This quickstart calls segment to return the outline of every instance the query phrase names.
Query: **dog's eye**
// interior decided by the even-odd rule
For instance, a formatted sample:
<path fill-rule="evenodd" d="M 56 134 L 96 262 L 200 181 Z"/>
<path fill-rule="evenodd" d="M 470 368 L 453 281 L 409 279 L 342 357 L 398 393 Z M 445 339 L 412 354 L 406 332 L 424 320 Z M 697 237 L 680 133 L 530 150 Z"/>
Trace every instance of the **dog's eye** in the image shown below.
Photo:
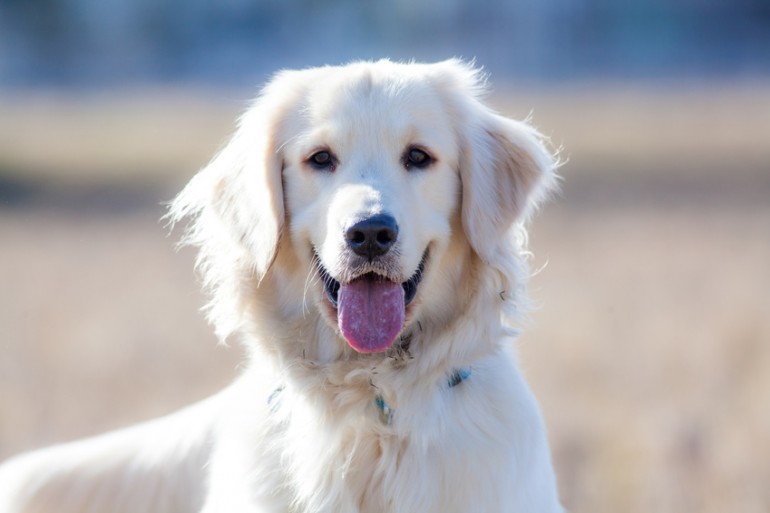
<path fill-rule="evenodd" d="M 330 170 L 334 168 L 335 162 L 334 157 L 331 152 L 324 150 L 315 153 L 309 157 L 308 162 L 311 166 L 317 169 L 322 170 Z"/>
<path fill-rule="evenodd" d="M 432 164 L 433 158 L 426 152 L 418 148 L 409 148 L 404 156 L 404 164 L 407 169 L 415 168 L 422 169 L 427 167 Z"/>

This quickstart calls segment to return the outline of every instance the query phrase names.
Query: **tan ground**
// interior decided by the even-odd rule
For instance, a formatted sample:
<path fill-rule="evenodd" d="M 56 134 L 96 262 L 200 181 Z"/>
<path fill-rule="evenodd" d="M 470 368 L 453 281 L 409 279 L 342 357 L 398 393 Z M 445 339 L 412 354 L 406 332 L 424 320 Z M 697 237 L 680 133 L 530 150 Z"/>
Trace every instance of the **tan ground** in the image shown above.
<path fill-rule="evenodd" d="M 523 365 L 546 415 L 564 502 L 573 513 L 770 512 L 770 172 L 770 90 L 745 86 L 732 94 L 720 89 L 691 93 L 599 94 L 589 91 L 531 95 L 539 127 L 554 127 L 554 139 L 568 148 L 564 190 L 536 219 L 533 228 L 534 268 L 544 268 L 532 281 L 532 294 L 540 305 L 520 342 Z M 58 187 L 71 182 L 121 184 L 152 180 L 150 169 L 160 170 L 156 183 L 171 190 L 183 184 L 182 167 L 198 167 L 229 131 L 224 120 L 238 109 L 191 106 L 184 130 L 160 124 L 151 138 L 137 129 L 133 143 L 140 152 L 185 132 L 194 143 L 183 160 L 184 145 L 136 157 L 144 172 L 125 174 L 134 167 L 120 161 L 119 155 L 130 155 L 114 137 L 101 140 L 94 151 L 102 164 L 89 168 L 93 116 L 112 117 L 94 108 L 90 117 L 77 115 L 77 105 L 58 99 L 19 135 L 12 134 L 14 120 L 24 119 L 24 102 L 0 100 L 12 117 L 0 117 L 0 160 L 26 172 L 0 172 L 5 181 L 41 180 L 49 189 L 30 203 L 0 203 L 0 456 L 153 417 L 202 397 L 227 383 L 237 373 L 238 347 L 219 348 L 197 308 L 203 303 L 192 269 L 191 252 L 174 253 L 173 242 L 157 219 L 163 211 L 152 202 L 114 213 L 66 203 L 93 202 L 98 190 L 83 196 L 57 196 Z M 134 115 L 156 120 L 179 109 L 178 103 L 138 103 L 104 129 L 142 126 Z M 64 148 L 72 161 L 53 160 L 43 146 L 31 151 L 18 141 L 52 141 L 69 119 L 76 134 Z M 196 127 L 211 116 L 208 130 Z"/>

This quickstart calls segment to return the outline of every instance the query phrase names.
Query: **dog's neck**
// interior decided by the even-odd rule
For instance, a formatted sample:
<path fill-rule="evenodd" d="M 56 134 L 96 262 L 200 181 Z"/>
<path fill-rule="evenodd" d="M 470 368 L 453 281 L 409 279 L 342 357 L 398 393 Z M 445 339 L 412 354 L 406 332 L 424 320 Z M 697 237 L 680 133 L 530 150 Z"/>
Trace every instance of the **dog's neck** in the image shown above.
<path fill-rule="evenodd" d="M 291 312 L 281 311 L 277 301 L 278 287 L 286 284 L 288 272 L 279 268 L 273 276 L 266 276 L 254 298 L 261 306 L 253 310 L 266 315 L 254 319 L 246 334 L 248 344 L 256 347 L 254 364 L 274 374 L 275 390 L 285 387 L 315 398 L 319 404 L 332 404 L 338 410 L 348 404 L 352 408 L 369 408 L 372 416 L 387 424 L 392 413 L 411 395 L 443 393 L 467 379 L 474 363 L 499 351 L 505 332 L 501 320 L 503 301 L 495 283 L 495 271 L 472 255 L 456 263 L 456 283 L 450 284 L 456 292 L 441 317 L 432 317 L 422 310 L 392 348 L 382 353 L 363 354 L 353 351 L 315 308 L 308 304 L 302 311 Z"/>

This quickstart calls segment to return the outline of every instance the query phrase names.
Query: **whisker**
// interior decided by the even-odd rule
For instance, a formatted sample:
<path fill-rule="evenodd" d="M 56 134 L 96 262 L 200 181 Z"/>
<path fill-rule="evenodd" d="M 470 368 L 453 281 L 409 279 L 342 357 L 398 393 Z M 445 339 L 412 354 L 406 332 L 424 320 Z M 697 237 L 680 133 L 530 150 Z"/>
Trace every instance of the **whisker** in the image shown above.
<path fill-rule="evenodd" d="M 317 266 L 320 265 L 320 261 L 314 251 L 311 261 L 311 266 L 309 267 L 305 282 L 303 293 L 302 306 L 303 318 L 309 311 L 307 303 L 307 296 L 310 286 L 315 284 L 320 277 L 320 273 L 317 272 Z"/>

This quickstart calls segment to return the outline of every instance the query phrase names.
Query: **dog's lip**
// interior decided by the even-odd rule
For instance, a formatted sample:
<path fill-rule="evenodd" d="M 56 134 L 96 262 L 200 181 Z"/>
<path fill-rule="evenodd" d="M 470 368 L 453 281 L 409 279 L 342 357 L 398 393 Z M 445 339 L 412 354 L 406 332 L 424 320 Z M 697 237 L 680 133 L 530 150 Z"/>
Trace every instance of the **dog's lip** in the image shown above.
<path fill-rule="evenodd" d="M 428 256 L 428 250 L 426 249 L 416 271 L 409 279 L 400 284 L 404 290 L 404 300 L 405 306 L 408 306 L 414 299 L 424 274 L 425 266 Z M 324 284 L 324 290 L 327 298 L 335 309 L 338 307 L 338 295 L 341 284 L 334 278 L 330 274 L 321 263 L 320 259 L 316 254 L 314 260 L 320 276 Z M 367 272 L 353 279 L 352 281 L 365 280 L 375 281 L 380 280 L 387 280 L 392 282 L 387 277 L 374 272 Z"/>

